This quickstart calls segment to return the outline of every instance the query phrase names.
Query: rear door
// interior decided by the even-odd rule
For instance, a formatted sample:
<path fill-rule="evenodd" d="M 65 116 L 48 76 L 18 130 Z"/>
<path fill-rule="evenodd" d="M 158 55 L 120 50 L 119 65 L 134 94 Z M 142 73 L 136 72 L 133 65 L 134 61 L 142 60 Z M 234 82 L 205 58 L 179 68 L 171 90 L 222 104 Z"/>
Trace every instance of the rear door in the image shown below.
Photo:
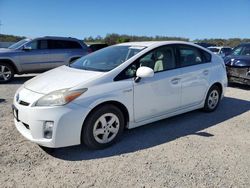
<path fill-rule="evenodd" d="M 206 95 L 207 89 L 209 86 L 209 76 L 212 70 L 211 69 L 211 55 L 208 53 L 196 47 L 195 47 L 188 45 L 178 45 L 178 55 L 179 63 L 181 74 L 180 78 L 181 84 L 181 107 L 184 108 L 189 107 L 200 104 L 204 99 Z"/>

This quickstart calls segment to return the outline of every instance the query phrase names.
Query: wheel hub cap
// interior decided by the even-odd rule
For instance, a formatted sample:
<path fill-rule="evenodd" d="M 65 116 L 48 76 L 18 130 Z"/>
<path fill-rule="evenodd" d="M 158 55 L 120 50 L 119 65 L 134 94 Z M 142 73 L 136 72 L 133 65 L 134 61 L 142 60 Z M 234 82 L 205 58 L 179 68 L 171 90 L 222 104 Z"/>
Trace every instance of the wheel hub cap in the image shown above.
<path fill-rule="evenodd" d="M 95 139 L 98 143 L 102 143 L 102 144 L 110 142 L 115 138 L 119 130 L 120 123 L 118 118 L 115 114 L 111 113 L 108 113 L 104 114 L 100 117 L 99 117 L 95 123 L 93 130 L 93 134 Z"/>
<path fill-rule="evenodd" d="M 3 65 L 0 65 L 0 80 L 5 80 L 6 81 L 10 79 L 11 77 L 11 72 L 9 68 Z"/>
<path fill-rule="evenodd" d="M 210 94 L 208 100 L 208 105 L 210 109 L 214 109 L 216 106 L 219 100 L 219 94 L 217 90 L 213 90 Z"/>

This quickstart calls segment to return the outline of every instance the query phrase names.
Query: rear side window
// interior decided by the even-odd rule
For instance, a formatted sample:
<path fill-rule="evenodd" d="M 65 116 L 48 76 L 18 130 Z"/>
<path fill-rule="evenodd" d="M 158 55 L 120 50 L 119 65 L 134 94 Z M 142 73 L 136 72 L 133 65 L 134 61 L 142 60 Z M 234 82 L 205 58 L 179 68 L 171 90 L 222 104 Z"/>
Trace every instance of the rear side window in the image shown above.
<path fill-rule="evenodd" d="M 49 40 L 49 48 L 52 49 L 80 49 L 82 48 L 80 44 L 79 43 L 75 41 L 71 41 L 57 40 Z"/>
<path fill-rule="evenodd" d="M 40 40 L 39 43 L 39 49 L 48 49 L 48 44 L 47 40 Z"/>
<path fill-rule="evenodd" d="M 186 45 L 181 45 L 178 47 L 179 51 L 179 59 L 181 67 L 189 66 L 194 65 L 210 62 L 211 62 L 211 55 L 207 52 L 205 52 L 205 51 L 195 47 Z"/>
<path fill-rule="evenodd" d="M 82 48 L 80 44 L 78 42 L 72 41 L 66 41 L 66 46 L 70 49 L 81 49 Z"/>

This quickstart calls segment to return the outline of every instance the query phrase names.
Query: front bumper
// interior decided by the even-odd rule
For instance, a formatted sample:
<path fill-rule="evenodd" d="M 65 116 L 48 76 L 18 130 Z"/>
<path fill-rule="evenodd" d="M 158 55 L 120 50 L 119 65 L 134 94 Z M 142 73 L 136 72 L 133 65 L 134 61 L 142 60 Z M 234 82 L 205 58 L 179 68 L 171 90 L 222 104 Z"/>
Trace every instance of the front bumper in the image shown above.
<path fill-rule="evenodd" d="M 241 68 L 239 67 L 233 67 L 227 66 L 227 71 L 228 81 L 231 82 L 243 84 L 250 85 L 250 68 L 246 67 Z"/>
<path fill-rule="evenodd" d="M 73 103 L 68 104 L 63 106 L 49 107 L 43 107 L 25 106 L 19 103 L 14 100 L 13 105 L 13 111 L 15 115 L 14 122 L 17 129 L 25 138 L 40 145 L 47 147 L 54 148 L 76 145 L 81 143 L 81 134 L 82 126 L 87 114 L 89 113 L 90 109 L 83 107 Z M 52 121 L 54 122 L 52 138 L 47 140 L 44 136 L 44 121 Z"/>

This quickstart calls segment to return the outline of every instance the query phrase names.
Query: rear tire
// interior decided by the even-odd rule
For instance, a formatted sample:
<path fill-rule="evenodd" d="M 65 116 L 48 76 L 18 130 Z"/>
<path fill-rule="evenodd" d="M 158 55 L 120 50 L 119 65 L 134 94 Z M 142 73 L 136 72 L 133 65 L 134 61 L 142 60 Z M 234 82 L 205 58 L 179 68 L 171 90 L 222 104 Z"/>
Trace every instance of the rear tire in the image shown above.
<path fill-rule="evenodd" d="M 124 128 L 124 116 L 121 110 L 115 106 L 110 104 L 111 105 L 105 105 L 98 108 L 89 115 L 86 120 L 83 126 L 81 139 L 82 141 L 88 148 L 93 149 L 102 149 L 107 147 L 115 143 L 121 136 L 123 132 Z"/>
<path fill-rule="evenodd" d="M 203 110 L 207 112 L 211 112 L 215 110 L 218 106 L 220 101 L 221 95 L 221 91 L 219 87 L 215 85 L 211 87 L 208 92 L 206 97 L 205 104 Z"/>
<path fill-rule="evenodd" d="M 14 76 L 14 72 L 15 73 L 13 68 L 10 64 L 6 63 L 4 63 L 0 62 L 0 83 L 6 83 L 12 80 Z"/>

